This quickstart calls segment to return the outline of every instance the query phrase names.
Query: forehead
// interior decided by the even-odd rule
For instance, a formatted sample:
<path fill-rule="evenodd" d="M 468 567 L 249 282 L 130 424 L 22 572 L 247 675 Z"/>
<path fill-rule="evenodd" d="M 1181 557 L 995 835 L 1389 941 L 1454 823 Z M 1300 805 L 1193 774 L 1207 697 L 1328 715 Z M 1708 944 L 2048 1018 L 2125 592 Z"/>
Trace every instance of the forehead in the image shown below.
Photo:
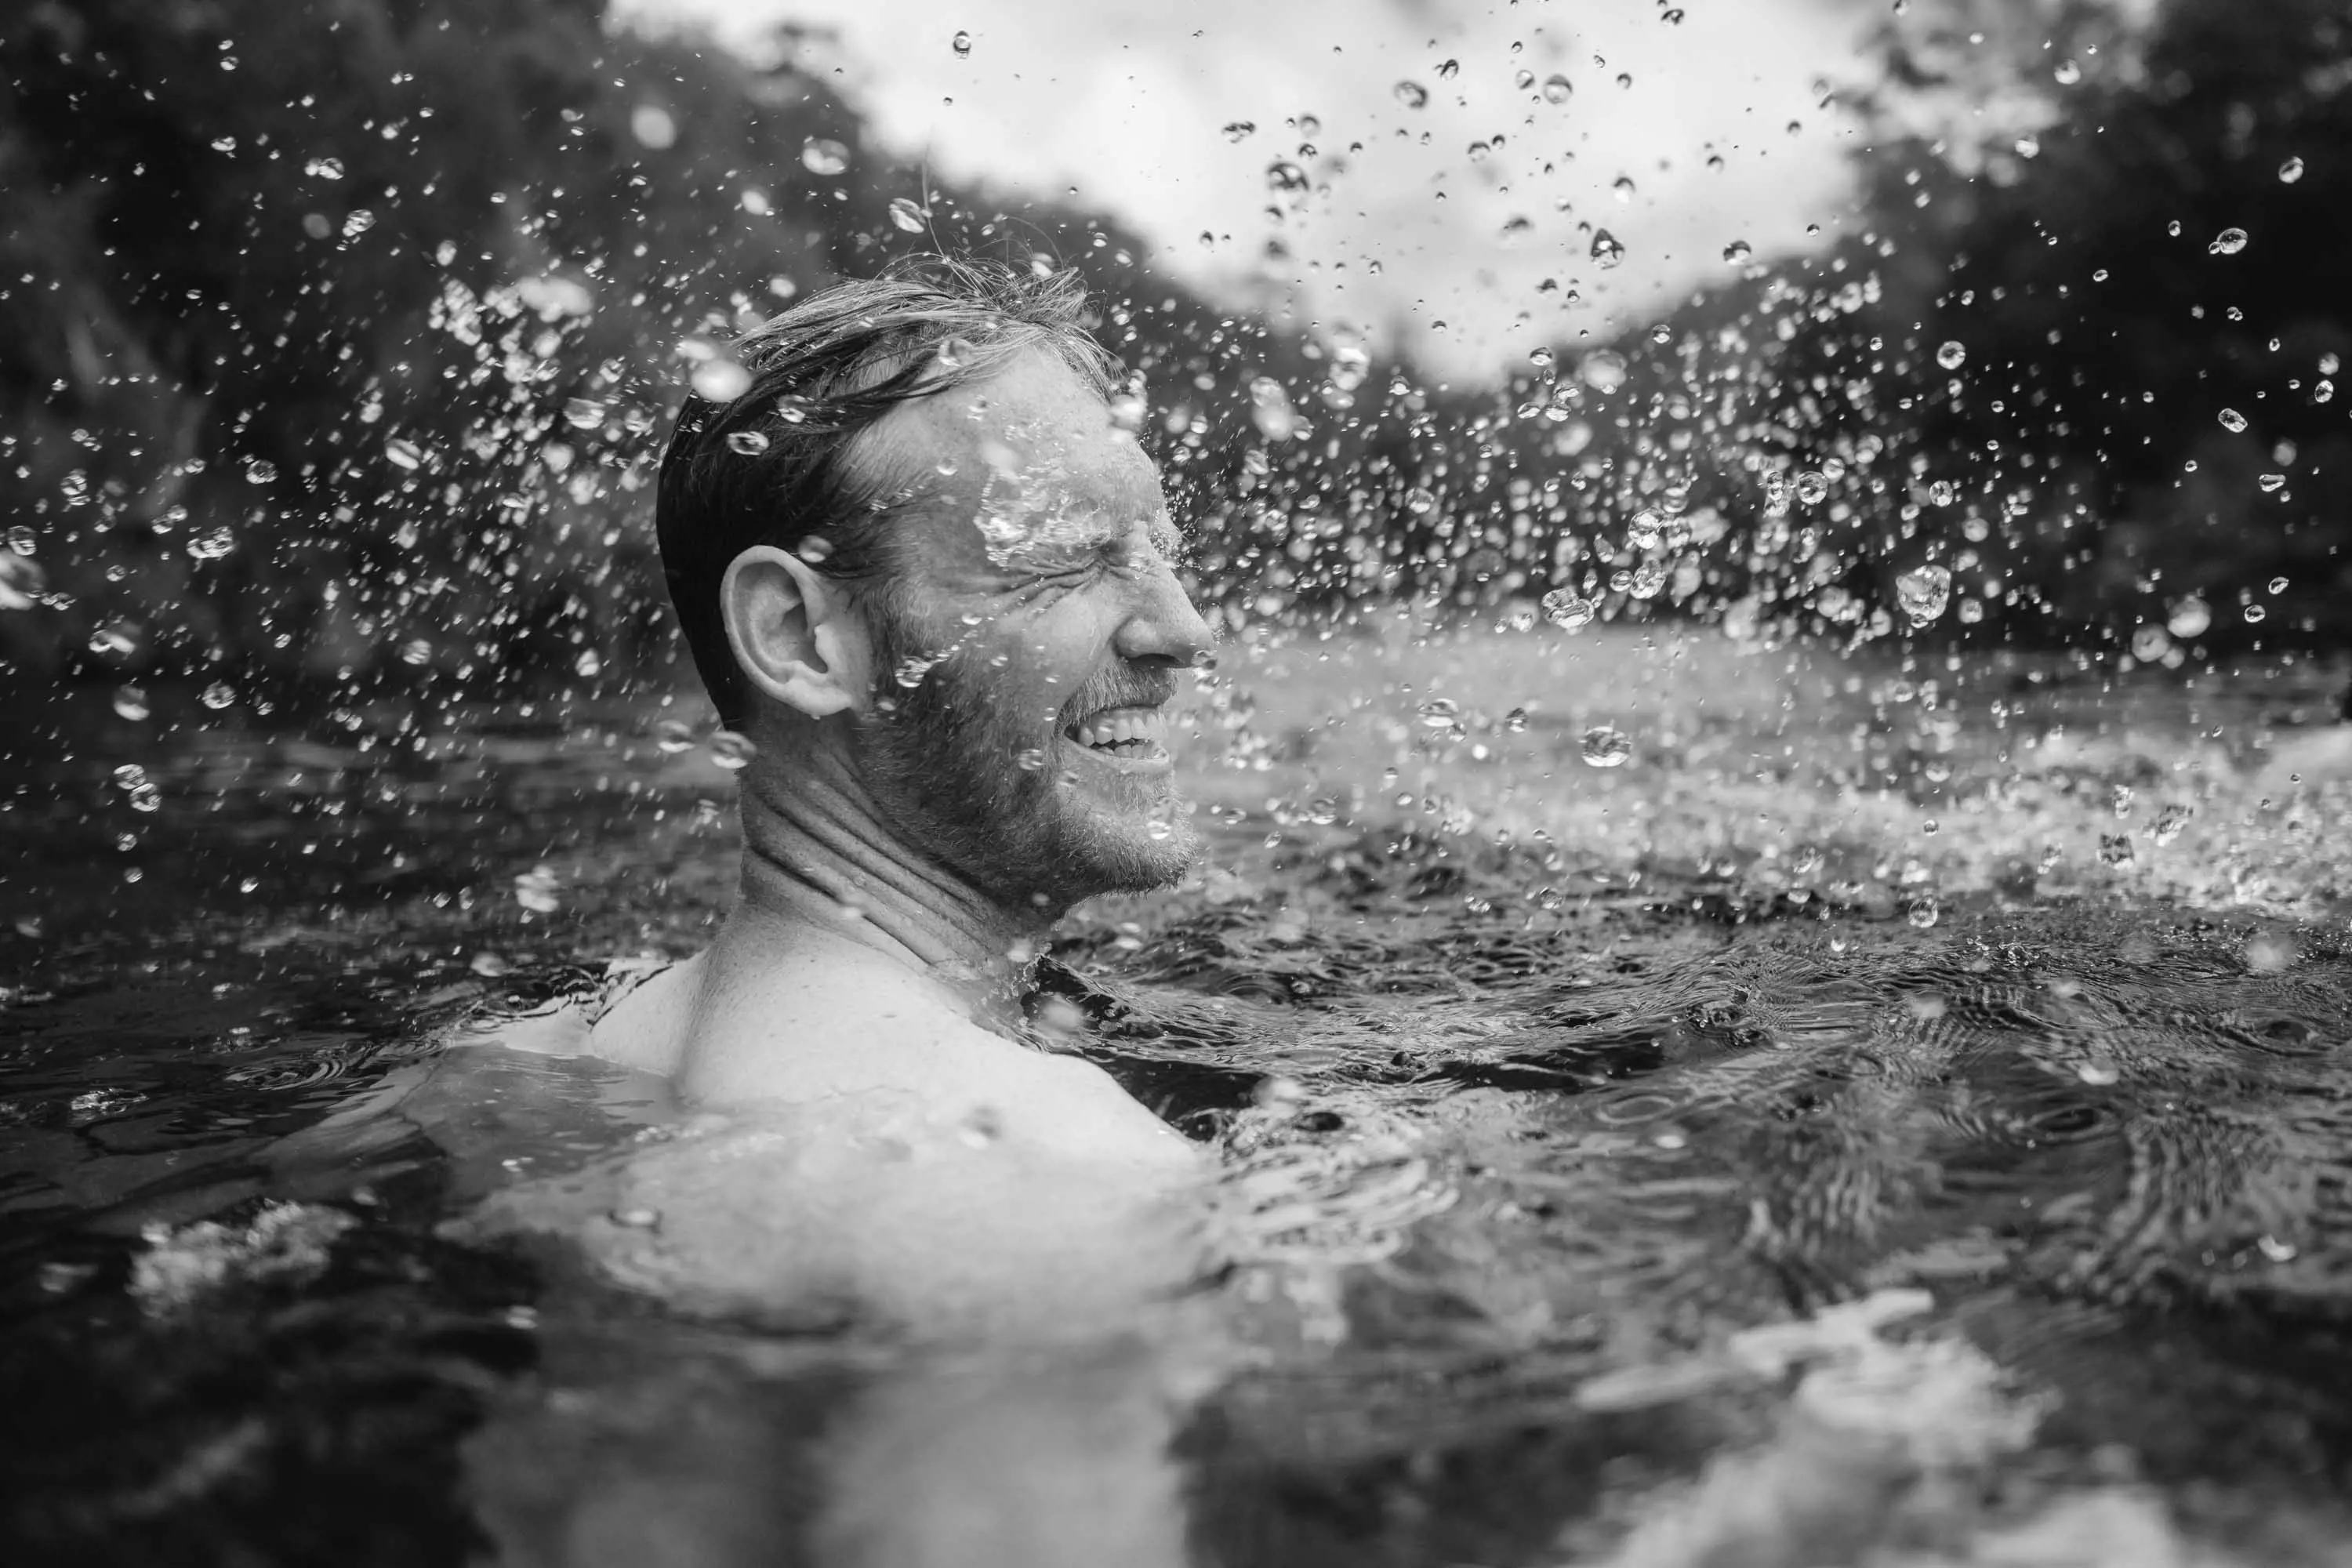
<path fill-rule="evenodd" d="M 991 376 L 895 407 L 875 430 L 894 458 L 922 474 L 946 513 L 968 517 L 982 502 L 990 476 L 1011 464 L 1026 488 L 1052 488 L 1066 503 L 1086 505 L 1127 517 L 1150 518 L 1162 508 L 1157 471 L 1132 436 L 1115 426 L 1104 399 L 1079 374 L 1048 350 L 1026 351 Z"/>

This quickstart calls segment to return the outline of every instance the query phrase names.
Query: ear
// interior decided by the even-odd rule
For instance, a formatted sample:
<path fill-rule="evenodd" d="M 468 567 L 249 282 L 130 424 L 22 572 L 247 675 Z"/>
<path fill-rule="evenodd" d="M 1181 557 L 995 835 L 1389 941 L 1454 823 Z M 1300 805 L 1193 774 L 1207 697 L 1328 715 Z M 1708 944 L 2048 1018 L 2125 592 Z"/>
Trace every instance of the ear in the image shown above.
<path fill-rule="evenodd" d="M 841 589 L 793 552 L 772 546 L 756 546 L 740 552 L 730 564 L 719 586 L 719 608 L 732 654 L 745 681 L 777 702 L 814 720 L 855 708 L 870 689 L 871 656 L 864 628 L 846 606 Z"/>

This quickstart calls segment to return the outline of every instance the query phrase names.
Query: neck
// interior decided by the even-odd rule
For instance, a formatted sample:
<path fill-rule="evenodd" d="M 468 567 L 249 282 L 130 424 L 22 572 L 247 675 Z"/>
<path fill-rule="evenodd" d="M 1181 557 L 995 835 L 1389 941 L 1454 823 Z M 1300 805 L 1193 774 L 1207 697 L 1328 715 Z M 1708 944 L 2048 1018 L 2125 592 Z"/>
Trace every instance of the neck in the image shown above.
<path fill-rule="evenodd" d="M 971 1016 L 1017 1013 L 1014 1000 L 1059 909 L 1008 906 L 985 893 L 950 868 L 903 840 L 863 784 L 837 737 L 823 731 L 776 740 L 800 752 L 793 765 L 780 766 L 763 757 L 744 771 L 740 807 L 744 837 L 740 905 L 730 924 L 746 921 L 852 941 L 888 954 L 951 991 Z"/>

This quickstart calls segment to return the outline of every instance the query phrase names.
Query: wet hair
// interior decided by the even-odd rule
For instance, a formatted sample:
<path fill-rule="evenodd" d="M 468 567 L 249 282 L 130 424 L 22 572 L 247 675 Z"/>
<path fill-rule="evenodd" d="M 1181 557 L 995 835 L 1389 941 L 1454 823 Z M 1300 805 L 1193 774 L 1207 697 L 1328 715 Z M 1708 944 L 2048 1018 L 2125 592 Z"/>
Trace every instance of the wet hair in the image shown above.
<path fill-rule="evenodd" d="M 747 695 L 727 639 L 719 596 L 727 568 L 745 549 L 765 545 L 798 550 L 820 537 L 827 546 L 817 569 L 849 586 L 853 604 L 885 608 L 898 558 L 888 521 L 921 493 L 860 438 L 898 405 L 988 376 L 1024 353 L 1041 349 L 1055 354 L 1099 392 L 1109 391 L 1117 363 L 1084 327 L 1085 289 L 1076 275 L 937 255 L 902 258 L 878 278 L 848 281 L 814 294 L 740 339 L 730 352 L 751 379 L 744 391 L 726 403 L 689 395 L 660 466 L 655 517 L 667 585 L 695 665 L 724 723 L 744 720 Z"/>

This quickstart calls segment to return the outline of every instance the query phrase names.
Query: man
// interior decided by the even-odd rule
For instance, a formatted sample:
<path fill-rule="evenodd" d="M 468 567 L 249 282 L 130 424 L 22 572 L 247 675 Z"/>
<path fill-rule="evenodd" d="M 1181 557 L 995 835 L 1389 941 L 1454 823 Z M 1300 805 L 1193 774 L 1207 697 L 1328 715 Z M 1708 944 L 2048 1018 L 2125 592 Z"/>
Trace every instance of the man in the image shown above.
<path fill-rule="evenodd" d="M 708 951 L 627 995 L 595 1028 L 594 1054 L 668 1076 L 687 1100 L 708 1106 L 803 1102 L 883 1089 L 918 1093 L 932 1113 L 980 1136 L 1036 1141 L 1061 1152 L 1161 1163 L 1186 1157 L 1184 1142 L 1089 1064 L 1018 1044 L 1017 994 L 1048 927 L 1079 899 L 1175 881 L 1195 853 L 1196 837 L 1172 789 L 1164 711 L 1182 671 L 1207 659 L 1212 636 L 1172 574 L 1167 508 L 1151 462 L 1109 412 L 1109 359 L 1081 328 L 1076 281 L 937 260 L 925 268 L 818 293 L 736 345 L 750 384 L 726 405 L 690 401 L 663 463 L 656 515 L 669 588 L 698 668 L 727 726 L 751 742 L 740 790 L 744 844 L 740 900 Z"/>

